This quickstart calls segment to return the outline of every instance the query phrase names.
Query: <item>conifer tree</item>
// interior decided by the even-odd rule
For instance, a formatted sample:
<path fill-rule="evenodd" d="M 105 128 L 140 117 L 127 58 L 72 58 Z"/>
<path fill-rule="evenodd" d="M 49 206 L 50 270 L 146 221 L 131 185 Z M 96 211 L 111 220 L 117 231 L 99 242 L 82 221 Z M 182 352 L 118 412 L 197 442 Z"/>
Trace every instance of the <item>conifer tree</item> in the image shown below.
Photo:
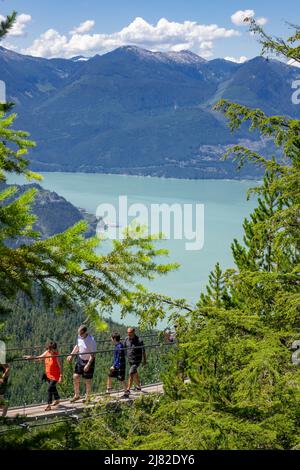
<path fill-rule="evenodd" d="M 204 306 L 213 305 L 220 307 L 230 300 L 228 294 L 226 286 L 226 276 L 223 272 L 221 268 L 219 263 L 217 263 L 214 270 L 210 273 L 209 278 L 209 282 L 206 288 L 206 293 L 202 293 L 200 296 L 199 307 L 200 305 Z"/>
<path fill-rule="evenodd" d="M 257 205 L 249 219 L 245 219 L 243 226 L 244 232 L 243 245 L 235 239 L 232 245 L 232 251 L 235 263 L 239 270 L 257 270 L 261 269 L 268 272 L 276 271 L 278 267 L 278 261 L 274 244 L 276 228 L 272 231 L 272 227 L 267 227 L 265 222 L 274 216 L 277 211 L 281 210 L 283 204 L 280 193 L 276 188 L 272 187 L 276 177 L 272 170 L 267 170 L 263 180 L 263 184 L 260 190 Z"/>

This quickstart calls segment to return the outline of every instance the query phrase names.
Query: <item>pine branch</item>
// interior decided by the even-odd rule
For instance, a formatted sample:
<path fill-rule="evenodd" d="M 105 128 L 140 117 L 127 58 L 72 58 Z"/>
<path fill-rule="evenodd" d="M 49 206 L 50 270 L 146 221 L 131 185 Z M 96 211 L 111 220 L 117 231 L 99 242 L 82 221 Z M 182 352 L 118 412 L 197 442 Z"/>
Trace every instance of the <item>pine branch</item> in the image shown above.
<path fill-rule="evenodd" d="M 15 23 L 17 15 L 17 12 L 15 11 L 14 10 L 12 14 L 7 16 L 5 20 L 1 21 L 0 26 L 0 40 L 5 36 L 7 35 L 10 30 L 11 30 Z"/>
<path fill-rule="evenodd" d="M 293 59 L 295 62 L 300 63 L 300 46 L 292 47 L 293 44 L 300 39 L 300 29 L 298 25 L 293 25 L 289 23 L 288 24 L 295 29 L 295 33 L 286 40 L 268 35 L 260 25 L 252 18 L 248 18 L 244 21 L 250 25 L 250 31 L 255 34 L 259 36 L 259 41 L 262 46 L 262 54 L 267 52 L 271 52 L 278 56 L 282 56 L 288 59 Z"/>

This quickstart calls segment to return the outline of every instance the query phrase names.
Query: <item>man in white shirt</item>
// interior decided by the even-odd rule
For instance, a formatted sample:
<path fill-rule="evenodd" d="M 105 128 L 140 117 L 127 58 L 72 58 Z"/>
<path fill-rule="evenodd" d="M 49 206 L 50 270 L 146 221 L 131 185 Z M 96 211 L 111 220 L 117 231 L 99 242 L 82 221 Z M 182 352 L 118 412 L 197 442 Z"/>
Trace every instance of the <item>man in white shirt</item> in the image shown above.
<path fill-rule="evenodd" d="M 74 374 L 73 376 L 74 386 L 74 396 L 71 400 L 72 404 L 80 399 L 80 375 L 84 378 L 85 382 L 86 392 L 86 396 L 84 401 L 89 401 L 91 392 L 91 388 L 95 365 L 95 354 L 97 347 L 96 342 L 92 335 L 89 334 L 85 325 L 81 325 L 78 330 L 78 334 L 77 343 L 74 347 L 72 351 L 70 356 L 68 356 L 67 360 L 70 364 L 74 356 L 72 355 L 78 354 L 77 356 Z"/>

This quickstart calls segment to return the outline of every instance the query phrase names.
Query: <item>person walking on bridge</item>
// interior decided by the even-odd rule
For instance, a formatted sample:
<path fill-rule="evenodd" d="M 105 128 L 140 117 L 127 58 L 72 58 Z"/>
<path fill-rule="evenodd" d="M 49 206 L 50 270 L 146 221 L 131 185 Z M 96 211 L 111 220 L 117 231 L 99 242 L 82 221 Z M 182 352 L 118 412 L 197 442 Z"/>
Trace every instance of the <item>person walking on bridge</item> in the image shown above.
<path fill-rule="evenodd" d="M 113 364 L 110 369 L 107 381 L 107 389 L 106 391 L 108 394 L 112 392 L 112 379 L 115 378 L 122 384 L 125 394 L 126 392 L 126 385 L 125 380 L 126 366 L 125 351 L 124 346 L 120 340 L 120 333 L 113 333 L 111 337 L 112 342 L 114 345 L 114 351 Z"/>
<path fill-rule="evenodd" d="M 72 351 L 70 356 L 68 356 L 67 361 L 71 363 L 74 355 L 78 354 L 77 357 L 73 378 L 74 384 L 74 396 L 71 400 L 72 404 L 80 399 L 80 377 L 82 376 L 85 381 L 86 394 L 84 402 L 88 402 L 90 400 L 92 380 L 93 379 L 95 364 L 95 354 L 97 347 L 96 342 L 92 335 L 89 334 L 85 325 L 81 325 L 78 330 L 78 335 L 77 342 Z"/>
<path fill-rule="evenodd" d="M 8 385 L 9 372 L 9 368 L 8 364 L 0 364 L 0 410 L 2 410 L 2 417 L 5 417 L 7 413 L 8 408 L 8 404 L 6 401 L 6 393 Z"/>
<path fill-rule="evenodd" d="M 45 372 L 42 378 L 48 382 L 48 389 L 47 406 L 44 411 L 51 411 L 51 406 L 58 406 L 60 402 L 60 398 L 59 394 L 57 390 L 57 383 L 61 383 L 62 378 L 61 367 L 58 357 L 57 343 L 52 341 L 48 345 L 46 351 L 42 354 L 38 356 L 24 356 L 25 359 L 36 359 L 40 361 L 44 359 L 45 365 Z M 55 400 L 53 404 L 53 399 Z"/>
<path fill-rule="evenodd" d="M 124 345 L 126 352 L 130 368 L 129 372 L 129 376 L 127 389 L 124 396 L 129 396 L 133 382 L 134 380 L 136 384 L 135 391 L 141 391 L 141 384 L 138 369 L 143 360 L 143 366 L 146 366 L 147 361 L 146 358 L 146 354 L 144 344 L 135 333 L 135 328 L 128 328 L 127 333 L 128 335 L 124 341 Z"/>

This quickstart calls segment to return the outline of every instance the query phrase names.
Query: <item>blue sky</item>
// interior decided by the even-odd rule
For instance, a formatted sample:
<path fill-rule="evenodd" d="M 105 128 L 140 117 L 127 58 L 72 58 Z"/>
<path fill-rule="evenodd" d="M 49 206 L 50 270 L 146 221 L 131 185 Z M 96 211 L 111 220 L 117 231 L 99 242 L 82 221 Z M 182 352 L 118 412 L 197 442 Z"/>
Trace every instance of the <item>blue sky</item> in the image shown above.
<path fill-rule="evenodd" d="M 193 0 L 111 0 L 107 1 L 97 0 L 2 0 L 0 4 L 0 15 L 5 15 L 13 9 L 17 10 L 20 15 L 18 24 L 13 34 L 6 39 L 4 46 L 15 49 L 20 52 L 47 57 L 69 57 L 80 54 L 89 56 L 98 53 L 104 53 L 121 45 L 132 44 L 154 50 L 178 50 L 187 48 L 209 59 L 217 57 L 230 57 L 238 60 L 252 57 L 259 54 L 260 48 L 254 37 L 250 36 L 245 26 L 241 24 L 241 13 L 231 18 L 234 13 L 249 10 L 251 15 L 263 23 L 266 30 L 275 35 L 289 34 L 289 30 L 284 21 L 299 22 L 300 14 L 300 2 L 289 0 L 282 2 L 250 0 L 213 0 L 209 1 Z"/>

